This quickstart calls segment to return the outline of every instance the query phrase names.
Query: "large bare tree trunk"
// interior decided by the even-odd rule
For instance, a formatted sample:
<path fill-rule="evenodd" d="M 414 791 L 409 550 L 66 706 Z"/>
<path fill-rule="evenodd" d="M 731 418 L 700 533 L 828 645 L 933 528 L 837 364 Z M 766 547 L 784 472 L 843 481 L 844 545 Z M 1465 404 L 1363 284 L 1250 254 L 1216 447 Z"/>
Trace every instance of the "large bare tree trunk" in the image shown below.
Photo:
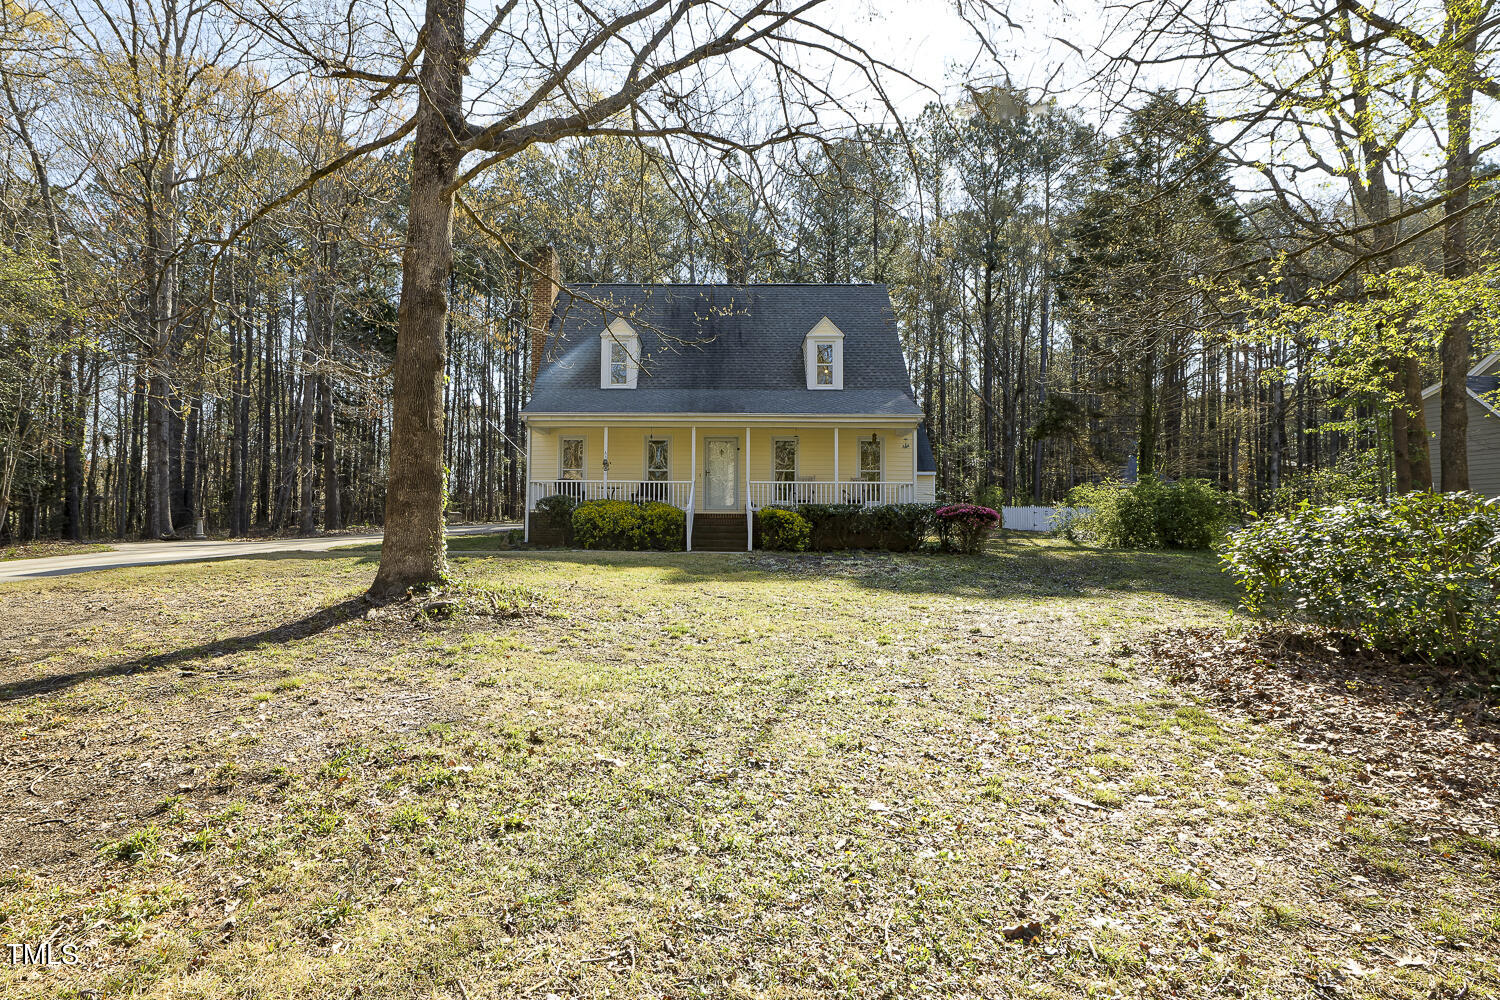
<path fill-rule="evenodd" d="M 332 383 L 332 363 L 334 351 L 334 332 L 336 312 L 336 293 L 332 276 L 337 273 L 337 246 L 329 249 L 328 281 L 322 301 L 324 308 L 324 329 L 322 345 L 323 370 L 318 377 L 320 420 L 320 435 L 323 449 L 322 476 L 324 491 L 324 529 L 335 530 L 342 528 L 341 502 L 335 441 L 335 419 Z"/>
<path fill-rule="evenodd" d="M 173 538 L 171 483 L 172 421 L 170 411 L 171 391 L 170 376 L 177 304 L 177 265 L 171 258 L 169 245 L 177 223 L 173 213 L 176 190 L 175 171 L 170 161 L 159 169 L 157 180 L 156 204 L 151 206 L 148 227 L 149 244 L 145 254 L 148 269 L 147 280 L 151 300 L 150 317 L 153 355 L 147 397 L 147 435 L 146 520 L 144 535 L 149 538 Z"/>
<path fill-rule="evenodd" d="M 310 535 L 316 532 L 315 514 L 314 421 L 316 382 L 314 353 L 312 347 L 316 311 L 315 299 L 309 299 L 308 324 L 303 345 L 303 368 L 299 411 L 296 467 L 298 500 L 299 504 L 298 529 L 301 534 Z"/>
<path fill-rule="evenodd" d="M 443 514 L 443 385 L 448 288 L 452 259 L 453 186 L 461 156 L 454 133 L 461 125 L 464 0 L 426 0 L 427 41 L 421 73 L 421 106 L 412 157 L 409 218 L 404 253 L 394 381 L 390 468 L 381 563 L 369 593 L 378 599 L 441 583 L 446 571 Z"/>
<path fill-rule="evenodd" d="M 1444 274 L 1452 280 L 1468 275 L 1467 219 L 1472 168 L 1471 138 L 1477 6 L 1464 0 L 1447 0 L 1446 36 L 1454 43 L 1453 64 L 1446 78 L 1447 157 L 1446 162 L 1447 199 L 1444 206 Z M 1468 422 L 1467 376 L 1471 346 L 1470 319 L 1467 314 L 1455 317 L 1443 335 L 1440 350 L 1442 369 L 1440 433 L 1440 479 L 1443 492 L 1467 491 L 1470 487 L 1467 454 Z"/>

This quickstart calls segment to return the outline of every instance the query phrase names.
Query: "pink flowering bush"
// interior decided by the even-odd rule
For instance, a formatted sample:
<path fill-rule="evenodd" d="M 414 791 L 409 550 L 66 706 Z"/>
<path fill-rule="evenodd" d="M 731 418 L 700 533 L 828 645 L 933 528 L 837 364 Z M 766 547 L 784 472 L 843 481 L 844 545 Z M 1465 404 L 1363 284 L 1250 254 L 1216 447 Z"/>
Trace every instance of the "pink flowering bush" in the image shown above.
<path fill-rule="evenodd" d="M 945 549 L 971 554 L 981 551 L 990 533 L 1001 524 L 1001 515 L 991 508 L 968 503 L 957 503 L 940 508 L 935 512 L 940 538 Z"/>

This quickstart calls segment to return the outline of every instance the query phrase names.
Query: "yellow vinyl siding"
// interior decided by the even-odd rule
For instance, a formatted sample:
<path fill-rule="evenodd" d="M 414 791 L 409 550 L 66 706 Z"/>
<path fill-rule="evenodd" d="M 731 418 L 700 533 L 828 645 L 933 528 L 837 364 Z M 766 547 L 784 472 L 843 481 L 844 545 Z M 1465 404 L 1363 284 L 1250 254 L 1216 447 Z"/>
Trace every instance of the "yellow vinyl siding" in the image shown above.
<path fill-rule="evenodd" d="M 749 430 L 749 480 L 759 482 L 774 479 L 772 441 L 777 438 L 795 438 L 798 443 L 798 478 L 803 481 L 828 482 L 834 481 L 834 429 L 830 426 L 767 425 L 751 424 Z M 666 437 L 670 442 L 670 479 L 683 482 L 692 477 L 692 426 L 682 424 L 650 425 L 631 424 L 609 426 L 610 481 L 643 481 L 645 477 L 645 444 L 647 437 Z M 921 483 L 922 477 L 913 477 L 917 452 L 915 424 L 848 425 L 838 428 L 838 480 L 857 480 L 859 471 L 859 440 L 877 432 L 883 444 L 883 481 L 890 483 Z M 603 480 L 604 428 L 602 424 L 535 427 L 531 433 L 531 480 L 550 480 L 558 477 L 561 438 L 580 436 L 585 439 L 585 480 Z M 747 425 L 740 423 L 719 421 L 696 424 L 697 446 L 697 487 L 702 490 L 707 438 L 734 438 L 739 446 L 738 474 L 744 489 Z"/>

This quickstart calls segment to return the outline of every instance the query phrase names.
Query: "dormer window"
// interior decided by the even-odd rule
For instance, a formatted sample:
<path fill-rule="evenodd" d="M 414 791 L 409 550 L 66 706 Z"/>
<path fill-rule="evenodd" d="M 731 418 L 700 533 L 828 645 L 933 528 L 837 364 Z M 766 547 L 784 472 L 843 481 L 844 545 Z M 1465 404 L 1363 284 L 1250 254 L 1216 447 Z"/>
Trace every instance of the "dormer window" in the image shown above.
<path fill-rule="evenodd" d="M 609 345 L 610 349 L 610 386 L 628 386 L 629 379 L 628 374 L 628 354 L 624 345 L 616 341 L 611 341 Z"/>
<path fill-rule="evenodd" d="M 825 316 L 804 338 L 804 356 L 808 389 L 843 389 L 843 348 L 844 334 Z"/>
<path fill-rule="evenodd" d="M 616 318 L 601 334 L 601 389 L 632 389 L 636 387 L 640 357 L 640 340 L 634 329 L 624 319 Z"/>

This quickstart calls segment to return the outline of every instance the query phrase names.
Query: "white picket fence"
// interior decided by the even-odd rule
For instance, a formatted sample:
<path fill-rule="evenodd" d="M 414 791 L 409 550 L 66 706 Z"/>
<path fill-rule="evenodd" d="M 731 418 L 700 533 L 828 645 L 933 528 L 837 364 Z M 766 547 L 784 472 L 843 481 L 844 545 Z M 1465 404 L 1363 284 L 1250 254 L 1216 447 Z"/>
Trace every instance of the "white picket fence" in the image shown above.
<path fill-rule="evenodd" d="M 1029 531 L 1050 531 L 1060 527 L 1073 517 L 1085 512 L 1086 508 L 1066 508 L 1031 506 L 1002 508 L 1003 527 L 1010 530 Z"/>

